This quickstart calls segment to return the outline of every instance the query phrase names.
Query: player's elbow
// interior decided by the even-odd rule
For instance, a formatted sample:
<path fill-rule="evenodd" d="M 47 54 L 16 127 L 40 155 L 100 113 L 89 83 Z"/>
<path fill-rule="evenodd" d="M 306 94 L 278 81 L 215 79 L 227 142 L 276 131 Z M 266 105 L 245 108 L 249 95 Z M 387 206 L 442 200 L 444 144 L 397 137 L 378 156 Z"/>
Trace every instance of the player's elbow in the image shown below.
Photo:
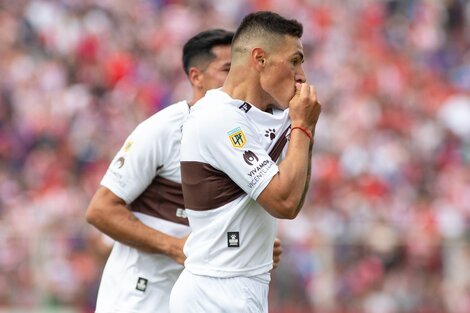
<path fill-rule="evenodd" d="M 283 190 L 278 188 L 271 188 L 268 186 L 260 195 L 257 200 L 266 211 L 274 217 L 281 219 L 294 219 L 298 214 L 299 209 L 301 201 L 301 194 L 290 189 Z"/>
<path fill-rule="evenodd" d="M 97 226 L 98 226 L 103 219 L 103 214 L 102 210 L 92 202 L 89 206 L 86 212 L 85 218 L 86 218 L 87 223 L 92 225 L 96 227 Z"/>
<path fill-rule="evenodd" d="M 287 219 L 291 220 L 295 218 L 298 214 L 299 201 L 296 201 L 296 199 L 288 198 L 284 198 L 286 199 L 278 199 L 278 201 L 274 202 L 272 206 L 268 209 L 268 212 L 275 217 L 281 219 Z"/>
<path fill-rule="evenodd" d="M 91 200 L 86 212 L 85 217 L 87 222 L 92 225 L 100 229 L 107 225 L 109 219 L 115 218 L 117 209 L 124 201 L 114 195 L 111 191 L 104 187 L 100 187 L 97 191 Z"/>
<path fill-rule="evenodd" d="M 283 219 L 287 219 L 291 220 L 295 218 L 298 214 L 299 210 L 298 209 L 298 202 L 290 201 L 289 201 L 281 208 L 281 212 L 280 212 L 282 220 Z"/>

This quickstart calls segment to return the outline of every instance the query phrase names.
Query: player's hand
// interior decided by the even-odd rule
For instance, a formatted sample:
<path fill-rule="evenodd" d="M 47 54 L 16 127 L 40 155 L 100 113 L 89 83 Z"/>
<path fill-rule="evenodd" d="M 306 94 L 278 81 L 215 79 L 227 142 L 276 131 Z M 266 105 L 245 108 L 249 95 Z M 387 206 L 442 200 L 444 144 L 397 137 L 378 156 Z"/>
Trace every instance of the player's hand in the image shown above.
<path fill-rule="evenodd" d="M 321 106 L 317 99 L 316 90 L 314 86 L 306 83 L 295 83 L 296 91 L 293 97 L 289 103 L 289 114 L 291 121 L 292 126 L 300 126 L 305 127 L 311 130 L 313 135 L 321 110 Z"/>
<path fill-rule="evenodd" d="M 278 266 L 279 265 L 282 252 L 281 242 L 279 238 L 275 238 L 273 248 L 273 269 L 276 269 Z"/>
<path fill-rule="evenodd" d="M 186 256 L 183 252 L 183 248 L 186 241 L 189 235 L 182 238 L 175 238 L 171 244 L 170 243 L 170 247 L 168 255 L 169 256 L 179 264 L 184 264 L 185 258 L 186 260 Z"/>

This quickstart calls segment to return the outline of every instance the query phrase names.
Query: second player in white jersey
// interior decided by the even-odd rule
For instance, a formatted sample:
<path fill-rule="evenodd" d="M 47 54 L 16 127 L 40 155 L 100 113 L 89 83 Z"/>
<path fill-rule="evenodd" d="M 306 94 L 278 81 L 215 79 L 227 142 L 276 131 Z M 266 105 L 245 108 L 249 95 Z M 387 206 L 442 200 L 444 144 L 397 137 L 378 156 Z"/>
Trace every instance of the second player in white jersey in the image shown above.
<path fill-rule="evenodd" d="M 188 40 L 184 46 L 182 55 L 183 67 L 190 81 L 193 94 L 191 101 L 182 101 L 165 108 L 143 122 L 132 132 L 112 161 L 88 207 L 86 218 L 88 222 L 116 241 L 105 267 L 99 288 L 96 313 L 168 313 L 170 291 L 182 269 L 185 257 L 182 250 L 189 228 L 185 217 L 180 178 L 180 151 L 181 127 L 188 114 L 189 107 L 204 95 L 207 89 L 221 87 L 230 66 L 230 45 L 234 33 L 219 29 L 214 29 L 201 32 Z M 280 247 L 279 244 L 275 260 L 279 261 Z"/>
<path fill-rule="evenodd" d="M 187 101 L 181 101 L 160 111 L 140 124 L 129 136 L 121 149 L 116 155 L 102 180 L 101 185 L 107 188 L 127 203 L 129 207 L 144 224 L 174 237 L 183 237 L 189 233 L 188 221 L 185 217 L 181 185 L 179 157 L 182 124 L 186 120 L 189 109 Z M 184 267 L 164 254 L 146 253 L 116 241 L 107 262 L 102 277 L 97 302 L 96 313 L 117 312 L 154 312 L 159 306 L 162 311 L 168 311 L 161 305 L 168 303 L 169 292 Z"/>

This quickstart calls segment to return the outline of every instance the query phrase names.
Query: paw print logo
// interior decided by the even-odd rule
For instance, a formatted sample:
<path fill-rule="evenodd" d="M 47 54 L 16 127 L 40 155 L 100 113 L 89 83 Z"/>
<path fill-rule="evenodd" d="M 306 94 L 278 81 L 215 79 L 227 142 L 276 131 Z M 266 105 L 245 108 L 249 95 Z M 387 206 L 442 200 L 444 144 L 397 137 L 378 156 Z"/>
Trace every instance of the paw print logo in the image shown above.
<path fill-rule="evenodd" d="M 275 139 L 276 135 L 275 134 L 275 129 L 269 129 L 265 131 L 265 137 L 269 137 L 271 140 Z"/>

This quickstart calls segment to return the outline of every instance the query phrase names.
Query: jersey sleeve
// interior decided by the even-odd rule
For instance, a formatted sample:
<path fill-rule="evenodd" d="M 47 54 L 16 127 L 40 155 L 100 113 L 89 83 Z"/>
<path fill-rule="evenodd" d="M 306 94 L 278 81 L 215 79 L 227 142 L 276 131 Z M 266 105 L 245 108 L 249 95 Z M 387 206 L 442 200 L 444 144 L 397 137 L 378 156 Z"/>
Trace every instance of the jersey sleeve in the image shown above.
<path fill-rule="evenodd" d="M 101 185 L 106 187 L 128 204 L 134 201 L 149 185 L 158 173 L 158 169 L 164 162 L 164 144 L 163 140 L 166 136 L 158 136 L 159 128 L 147 121 L 140 124 L 129 136 L 122 147 L 114 157 L 101 181 Z"/>
<path fill-rule="evenodd" d="M 210 127 L 205 127 L 202 134 L 206 140 L 202 148 L 201 154 L 206 158 L 213 167 L 225 173 L 242 189 L 252 198 L 256 200 L 269 183 L 274 175 L 278 174 L 278 165 L 272 160 L 254 128 L 250 125 L 250 121 L 244 117 L 244 111 L 239 111 L 232 114 L 224 114 L 224 118 L 222 123 L 217 123 Z"/>

